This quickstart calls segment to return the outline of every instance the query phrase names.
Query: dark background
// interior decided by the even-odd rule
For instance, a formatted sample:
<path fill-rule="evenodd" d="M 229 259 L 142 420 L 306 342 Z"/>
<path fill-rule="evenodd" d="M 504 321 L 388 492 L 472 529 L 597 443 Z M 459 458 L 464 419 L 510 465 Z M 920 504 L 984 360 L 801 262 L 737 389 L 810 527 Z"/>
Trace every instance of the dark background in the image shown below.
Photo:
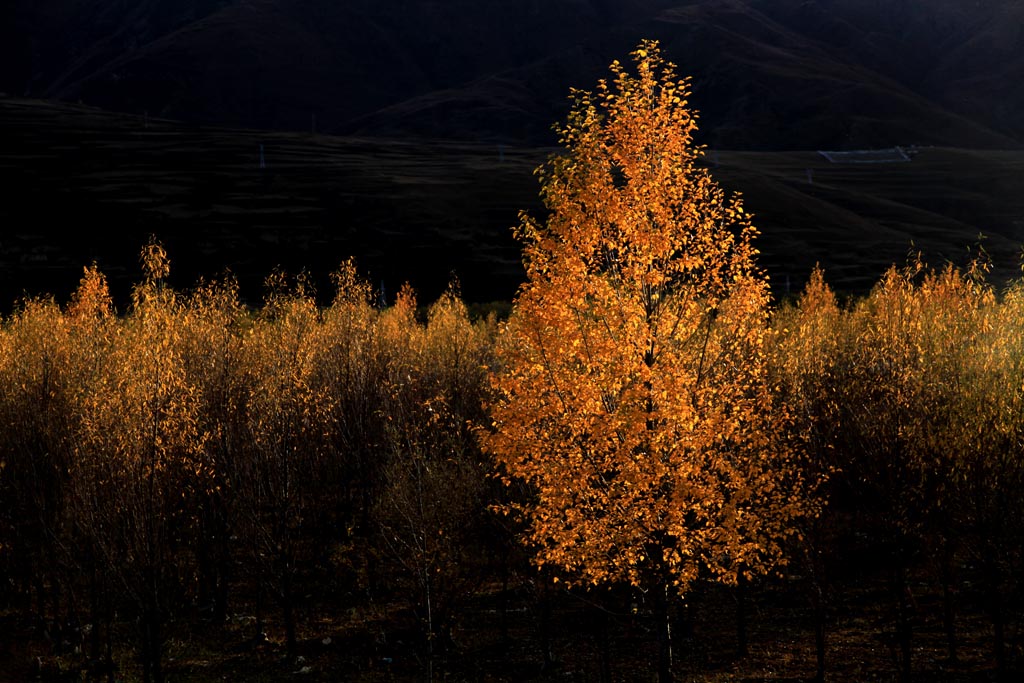
<path fill-rule="evenodd" d="M 763 232 L 763 257 L 780 295 L 801 285 L 816 261 L 842 291 L 865 291 L 885 267 L 920 247 L 931 262 L 961 261 L 982 232 L 1002 279 L 1015 273 L 1024 230 L 1024 9 L 1019 2 L 963 0 L 449 0 L 445 2 L 346 0 L 50 0 L 12 0 L 0 12 L 0 254 L 0 302 L 39 291 L 65 296 L 92 259 L 111 277 L 121 302 L 138 272 L 135 254 L 151 233 L 168 245 L 180 286 L 230 268 L 241 280 L 244 296 L 258 299 L 261 279 L 274 267 L 309 271 L 326 291 L 326 274 L 349 254 L 389 293 L 407 279 L 431 299 L 456 275 L 469 300 L 510 299 L 523 275 L 509 230 L 521 209 L 538 210 L 537 183 L 530 173 L 556 145 L 551 125 L 565 117 L 570 87 L 591 88 L 643 38 L 659 38 L 668 57 L 693 78 L 692 105 L 701 112 L 701 139 L 717 179 L 745 194 Z M 814 151 L 887 147 L 918 145 L 913 163 L 832 166 Z"/>

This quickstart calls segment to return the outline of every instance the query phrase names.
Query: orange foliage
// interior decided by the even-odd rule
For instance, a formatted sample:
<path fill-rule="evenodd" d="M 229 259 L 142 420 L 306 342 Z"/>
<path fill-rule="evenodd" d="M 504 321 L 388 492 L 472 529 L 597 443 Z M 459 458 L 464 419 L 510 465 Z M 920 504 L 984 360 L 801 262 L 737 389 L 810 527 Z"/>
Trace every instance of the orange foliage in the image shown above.
<path fill-rule="evenodd" d="M 687 106 L 688 86 L 660 56 L 657 43 L 648 41 L 635 50 L 636 76 L 613 62 L 611 82 L 600 81 L 596 93 L 574 91 L 575 105 L 560 133 L 565 150 L 539 171 L 550 217 L 544 225 L 525 215 L 518 230 L 528 277 L 499 340 L 494 375 L 493 429 L 482 434 L 483 444 L 501 466 L 506 481 L 520 478 L 531 486 L 536 497 L 521 506 L 538 562 L 588 582 L 671 583 L 683 594 L 704 569 L 723 582 L 765 571 L 782 559 L 782 545 L 796 517 L 808 511 L 793 450 L 783 437 L 788 418 L 775 403 L 766 379 L 763 342 L 769 299 L 767 280 L 755 265 L 755 230 L 738 197 L 728 198 L 699 163 L 701 151 L 694 144 L 695 116 Z"/>

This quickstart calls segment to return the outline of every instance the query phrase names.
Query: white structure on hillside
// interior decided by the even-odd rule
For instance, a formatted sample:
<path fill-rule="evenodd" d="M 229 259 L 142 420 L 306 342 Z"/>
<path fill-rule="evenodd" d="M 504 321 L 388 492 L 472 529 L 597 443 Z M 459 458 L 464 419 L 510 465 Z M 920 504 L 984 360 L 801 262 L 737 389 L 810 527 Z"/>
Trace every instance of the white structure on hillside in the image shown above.
<path fill-rule="evenodd" d="M 912 161 L 912 156 L 917 153 L 915 148 L 905 148 L 897 146 L 892 148 L 862 150 L 834 151 L 819 150 L 819 154 L 833 164 L 865 164 L 888 163 L 900 163 Z"/>

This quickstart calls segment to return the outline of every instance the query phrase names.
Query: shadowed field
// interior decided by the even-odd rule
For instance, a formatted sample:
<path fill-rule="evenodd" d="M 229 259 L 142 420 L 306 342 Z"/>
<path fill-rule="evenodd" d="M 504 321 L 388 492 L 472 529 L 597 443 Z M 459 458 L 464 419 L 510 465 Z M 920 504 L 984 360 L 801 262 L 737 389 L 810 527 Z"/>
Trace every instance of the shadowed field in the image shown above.
<path fill-rule="evenodd" d="M 456 275 L 468 301 L 510 300 L 522 277 L 518 247 L 510 234 L 520 209 L 539 211 L 538 184 L 531 171 L 553 150 L 495 145 L 202 128 L 32 100 L 0 99 L 0 126 L 6 132 L 0 156 L 0 298 L 6 306 L 23 293 L 54 293 L 61 299 L 76 285 L 83 265 L 95 260 L 108 275 L 121 303 L 139 272 L 135 254 L 151 233 L 167 244 L 173 262 L 172 279 L 181 287 L 229 269 L 239 278 L 245 298 L 257 300 L 263 278 L 278 265 L 290 272 L 309 271 L 327 297 L 329 273 L 348 255 L 391 294 L 406 280 L 431 299 Z M 1018 272 L 1018 252 L 1024 237 L 1024 152 L 922 147 L 912 162 L 892 164 L 831 164 L 815 152 L 708 152 L 713 175 L 731 190 L 742 191 L 761 231 L 762 260 L 779 295 L 800 288 L 816 262 L 825 267 L 829 281 L 841 292 L 863 292 L 890 263 L 902 262 L 912 248 L 922 250 L 928 262 L 962 261 L 983 232 L 985 249 L 994 257 L 997 281 Z"/>
<path fill-rule="evenodd" d="M 0 100 L 0 120 L 9 140 L 0 156 L 2 247 L 0 251 L 0 292 L 6 301 L 22 291 L 65 293 L 76 283 L 83 265 L 96 259 L 121 297 L 138 272 L 135 254 L 150 233 L 166 243 L 172 256 L 174 281 L 190 286 L 198 275 L 213 276 L 228 267 L 239 279 L 245 295 L 259 297 L 261 280 L 278 266 L 294 273 L 306 268 L 326 290 L 327 274 L 348 256 L 355 256 L 374 281 L 393 293 L 406 280 L 425 292 L 438 293 L 455 274 L 475 299 L 510 298 L 520 277 L 519 253 L 510 231 L 519 209 L 536 203 L 536 184 L 531 174 L 540 157 L 536 151 L 280 133 L 188 128 L 170 123 L 108 114 L 94 110 L 23 101 Z"/>
<path fill-rule="evenodd" d="M 890 263 L 902 263 L 910 251 L 922 251 L 927 262 L 937 265 L 947 261 L 963 264 L 978 240 L 994 260 L 994 281 L 1002 281 L 1019 273 L 1020 248 L 1024 241 L 1024 152 L 949 148 L 921 148 L 910 163 L 860 164 L 831 164 L 816 152 L 720 153 L 720 167 L 712 171 L 727 187 L 744 193 L 762 231 L 763 262 L 779 291 L 789 275 L 792 288 L 802 287 L 810 266 L 820 262 L 830 283 L 842 292 L 864 292 Z"/>

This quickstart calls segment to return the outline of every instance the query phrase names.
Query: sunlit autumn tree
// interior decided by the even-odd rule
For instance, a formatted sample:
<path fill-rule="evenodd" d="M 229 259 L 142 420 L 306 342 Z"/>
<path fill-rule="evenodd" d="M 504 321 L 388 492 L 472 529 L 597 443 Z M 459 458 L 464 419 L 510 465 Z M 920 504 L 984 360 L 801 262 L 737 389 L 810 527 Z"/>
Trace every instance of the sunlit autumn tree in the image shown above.
<path fill-rule="evenodd" d="M 770 362 L 775 379 L 792 418 L 791 430 L 801 439 L 807 456 L 804 463 L 812 478 L 822 480 L 829 478 L 837 466 L 834 448 L 839 439 L 842 392 L 847 367 L 848 317 L 840 307 L 834 294 L 825 282 L 822 270 L 815 268 L 805 289 L 793 304 L 781 306 L 773 313 Z M 828 506 L 819 514 L 805 518 L 802 531 L 805 565 L 810 583 L 810 600 L 813 605 L 817 667 L 816 680 L 824 681 L 826 674 L 826 623 L 829 589 L 828 567 L 834 559 L 838 521 L 834 513 L 835 506 Z M 829 486 L 838 482 L 832 477 Z"/>
<path fill-rule="evenodd" d="M 974 563 L 981 568 L 1012 565 L 1003 549 L 1020 547 L 1012 539 L 1013 501 L 1001 495 L 1016 489 L 1015 442 L 1019 421 L 1014 407 L 1019 397 L 1012 324 L 1002 326 L 1012 308 L 1012 293 L 1001 304 L 985 280 L 985 261 L 976 259 L 966 270 L 949 265 L 936 272 L 914 258 L 906 267 L 889 269 L 868 296 L 841 310 L 818 272 L 794 308 L 783 310 L 775 317 L 776 339 L 775 369 L 785 387 L 785 397 L 810 448 L 809 465 L 833 474 L 829 488 L 832 512 L 811 523 L 806 546 L 820 562 L 811 564 L 813 579 L 819 576 L 825 554 L 838 564 L 841 542 L 828 536 L 840 525 L 868 540 L 876 570 L 891 580 L 892 631 L 902 680 L 912 679 L 913 630 L 920 617 L 909 576 L 924 564 L 933 566 L 942 588 L 942 618 L 950 661 L 957 658 L 955 616 L 958 556 L 984 546 Z M 819 675 L 823 675 L 823 622 L 819 613 Z M 999 631 L 1000 604 L 990 596 L 995 632 Z M 994 528 L 1001 541 L 978 544 Z M 1003 586 L 996 571 L 986 576 L 988 585 Z M 971 522 L 978 510 L 987 521 L 979 526 Z"/>
<path fill-rule="evenodd" d="M 383 439 L 381 409 L 386 397 L 385 379 L 391 355 L 400 351 L 405 341 L 391 338 L 381 330 L 380 320 L 382 312 L 373 306 L 373 293 L 368 283 L 358 275 L 354 262 L 349 259 L 333 275 L 336 293 L 331 305 L 322 312 L 323 333 L 326 339 L 324 355 L 318 365 L 319 383 L 330 388 L 332 399 L 330 403 L 335 472 L 338 489 L 332 494 L 337 527 L 345 530 L 343 542 L 347 547 L 366 538 L 370 525 L 370 510 L 381 485 L 383 461 L 379 456 Z M 353 569 L 353 547 L 348 547 L 342 563 Z"/>
<path fill-rule="evenodd" d="M 187 492 L 195 497 L 188 501 L 196 518 L 199 541 L 195 548 L 197 564 L 197 599 L 202 609 L 209 612 L 215 622 L 222 622 L 226 616 L 233 563 L 233 525 L 237 510 L 237 482 L 232 481 L 231 474 L 247 443 L 239 426 L 244 411 L 241 402 L 240 380 L 241 330 L 247 315 L 238 299 L 237 284 L 231 278 L 219 282 L 203 283 L 192 291 L 184 302 L 180 319 L 179 342 L 188 383 L 194 387 L 199 404 L 200 430 L 210 437 L 205 440 L 206 458 L 210 466 L 211 479 Z"/>
<path fill-rule="evenodd" d="M 74 449 L 74 394 L 81 380 L 74 362 L 75 344 L 61 310 L 51 299 L 26 300 L 5 324 L 0 343 L 0 421 L 0 509 L 0 557 L 5 558 L 7 580 L 34 592 L 36 599 L 34 614 L 52 629 L 65 615 L 68 569 L 73 556 L 68 547 L 68 469 Z"/>
<path fill-rule="evenodd" d="M 452 642 L 451 633 L 456 611 L 479 576 L 479 555 L 475 552 L 487 507 L 485 497 L 487 477 L 470 425 L 482 420 L 483 371 L 491 339 L 486 324 L 473 325 L 462 302 L 450 290 L 430 307 L 426 327 L 414 320 L 415 302 L 408 290 L 404 288 L 395 306 L 382 314 L 380 332 L 395 348 L 387 384 L 388 394 L 382 406 L 385 438 L 381 456 L 385 481 L 374 512 L 380 528 L 380 544 L 398 570 L 399 583 L 410 587 L 409 595 L 420 617 L 426 641 L 426 679 L 434 680 L 434 659 L 445 654 Z"/>
<path fill-rule="evenodd" d="M 103 530 L 93 527 L 95 504 L 93 481 L 90 477 L 77 476 L 81 467 L 90 461 L 79 456 L 85 429 L 87 396 L 110 369 L 109 359 L 117 321 L 105 276 L 94 265 L 85 269 L 82 278 L 65 311 L 65 325 L 69 334 L 71 352 L 68 367 L 75 368 L 76 380 L 71 388 L 74 399 L 62 417 L 74 430 L 72 466 L 69 470 L 68 499 L 74 534 L 70 542 L 76 559 L 76 568 L 85 582 L 88 599 L 88 623 L 92 624 L 89 636 L 89 654 L 94 663 L 101 663 L 101 646 L 104 650 L 102 663 L 96 670 L 105 670 L 109 680 L 115 675 L 113 657 L 115 602 L 121 590 L 112 580 L 102 548 L 91 540 Z"/>
<path fill-rule="evenodd" d="M 301 597 L 298 586 L 307 537 L 304 531 L 314 524 L 319 501 L 328 494 L 322 479 L 331 431 L 329 420 L 332 399 L 328 390 L 316 382 L 318 361 L 323 357 L 325 342 L 320 312 L 308 286 L 301 278 L 293 289 L 289 289 L 282 273 L 268 279 L 269 294 L 263 308 L 247 330 L 241 348 L 244 411 L 242 430 L 244 445 L 231 473 L 239 494 L 239 529 L 249 552 L 249 563 L 261 588 L 271 590 L 283 613 L 288 658 L 296 658 L 296 601 Z"/>
<path fill-rule="evenodd" d="M 870 531 L 880 562 L 890 573 L 895 643 L 898 647 L 901 680 L 910 680 L 912 673 L 912 637 L 916 618 L 908 574 L 923 550 L 928 527 L 934 524 L 946 501 L 945 480 L 948 457 L 962 447 L 963 423 L 957 418 L 958 392 L 964 386 L 958 364 L 961 351 L 970 347 L 966 329 L 971 320 L 968 309 L 976 304 L 958 273 L 949 268 L 944 276 L 938 276 L 915 259 L 904 268 L 890 268 L 867 297 L 849 312 L 844 372 L 835 380 L 840 392 L 836 447 L 842 479 L 847 485 L 860 526 Z"/>
<path fill-rule="evenodd" d="M 952 508 L 953 530 L 939 530 L 946 535 L 960 533 L 966 560 L 978 570 L 985 606 L 992 623 L 993 656 L 999 676 L 1006 677 L 1012 664 L 1012 648 L 1007 648 L 1007 638 L 1021 594 L 1021 568 L 1024 556 L 1024 499 L 1020 493 L 1024 485 L 1024 459 L 1021 455 L 1024 438 L 1024 282 L 1016 281 L 1010 285 L 996 306 L 988 305 L 969 312 L 974 322 L 971 338 L 962 340 L 959 345 L 963 349 L 957 386 L 959 410 L 954 419 L 960 436 L 945 453 L 951 492 L 946 504 Z"/>
<path fill-rule="evenodd" d="M 559 132 L 564 151 L 541 169 L 542 197 L 551 214 L 544 224 L 524 215 L 519 230 L 527 276 L 499 342 L 494 379 L 493 428 L 482 437 L 507 478 L 526 480 L 535 495 L 521 506 L 538 564 L 552 566 L 568 579 L 590 584 L 626 582 L 654 593 L 663 623 L 658 678 L 671 679 L 671 654 L 666 605 L 669 595 L 685 595 L 700 576 L 729 584 L 769 570 L 783 559 L 782 546 L 795 518 L 808 510 L 793 449 L 782 436 L 787 419 L 775 405 L 765 374 L 763 338 L 770 295 L 766 278 L 755 264 L 754 229 L 738 197 L 728 197 L 700 164 L 701 149 L 694 144 L 695 116 L 688 106 L 689 85 L 660 54 L 657 43 L 648 40 L 632 53 L 636 74 L 613 62 L 611 81 L 600 80 L 596 92 L 574 91 L 574 107 Z"/>
<path fill-rule="evenodd" d="M 162 247 L 152 242 L 143 250 L 142 263 L 146 277 L 133 291 L 131 312 L 112 329 L 104 365 L 91 377 L 82 397 L 82 426 L 79 448 L 72 472 L 79 498 L 78 512 L 90 545 L 138 621 L 143 681 L 163 681 L 162 652 L 166 623 L 181 604 L 184 578 L 194 570 L 191 551 L 195 543 L 195 518 L 189 505 L 195 490 L 208 486 L 212 473 L 204 446 L 208 437 L 199 420 L 200 404 L 186 374 L 179 337 L 185 313 L 176 294 L 163 284 L 170 264 Z"/>
<path fill-rule="evenodd" d="M 907 372 L 915 387 L 909 410 L 916 418 L 906 431 L 906 457 L 919 472 L 920 543 L 937 571 L 943 590 L 943 618 L 949 662 L 958 660 L 955 617 L 956 556 L 962 552 L 964 530 L 957 521 L 965 492 L 960 472 L 966 463 L 974 461 L 982 446 L 1000 426 L 1015 430 L 1003 419 L 1013 414 L 1000 415 L 992 424 L 987 420 L 995 414 L 976 404 L 990 397 L 994 386 L 1012 396 L 1012 384 L 991 370 L 993 353 L 998 344 L 991 334 L 992 320 L 997 304 L 995 292 L 985 281 L 986 262 L 975 260 L 965 271 L 948 264 L 938 272 L 925 272 L 914 292 L 919 304 L 914 322 L 905 325 L 915 331 L 918 360 Z M 914 497 L 901 490 L 897 495 L 914 503 Z M 1001 409 L 1007 405 L 1001 401 L 991 403 Z M 989 480 L 993 493 L 999 487 Z M 996 454 L 984 454 L 985 460 Z"/>

